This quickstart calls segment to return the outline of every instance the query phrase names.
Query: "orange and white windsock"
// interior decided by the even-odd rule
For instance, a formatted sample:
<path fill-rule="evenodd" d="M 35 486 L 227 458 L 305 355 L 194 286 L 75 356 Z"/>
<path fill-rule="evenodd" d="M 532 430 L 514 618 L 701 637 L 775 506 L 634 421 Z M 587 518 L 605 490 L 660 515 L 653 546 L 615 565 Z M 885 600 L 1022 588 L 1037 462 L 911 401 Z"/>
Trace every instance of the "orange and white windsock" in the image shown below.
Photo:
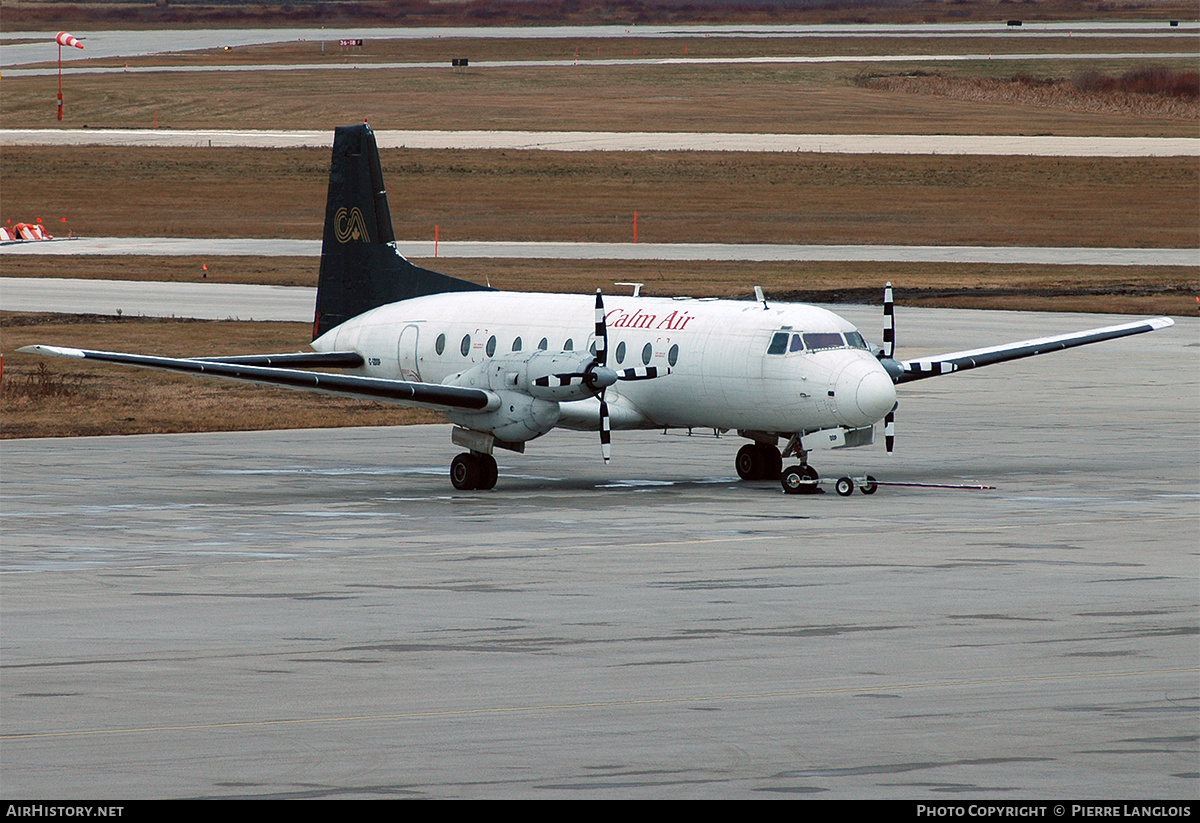
<path fill-rule="evenodd" d="M 57 43 L 61 46 L 75 47 L 81 49 L 85 47 L 80 43 L 76 37 L 65 31 L 60 31 L 55 38 Z"/>

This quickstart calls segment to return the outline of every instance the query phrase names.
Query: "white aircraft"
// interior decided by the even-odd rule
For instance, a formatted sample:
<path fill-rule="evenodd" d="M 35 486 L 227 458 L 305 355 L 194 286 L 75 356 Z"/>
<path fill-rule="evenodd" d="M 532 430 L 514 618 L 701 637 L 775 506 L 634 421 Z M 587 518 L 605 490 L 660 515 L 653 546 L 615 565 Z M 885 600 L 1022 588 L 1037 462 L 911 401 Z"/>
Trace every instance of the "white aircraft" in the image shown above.
<path fill-rule="evenodd" d="M 38 345 L 21 351 L 124 364 L 439 410 L 455 424 L 451 440 L 468 450 L 452 459 L 450 481 L 460 490 L 493 488 L 497 480 L 496 447 L 523 453 L 526 443 L 557 427 L 600 432 L 602 457 L 609 461 L 611 430 L 689 428 L 732 430 L 751 441 L 738 452 L 735 466 L 742 479 L 779 479 L 786 493 L 815 492 L 819 475 L 807 462 L 811 451 L 873 444 L 876 423 L 884 419 L 887 451 L 891 451 L 898 384 L 1172 326 L 1170 318 L 1157 318 L 1056 336 L 905 361 L 896 360 L 890 283 L 884 297 L 884 350 L 872 350 L 854 325 L 830 311 L 803 304 L 768 304 L 758 288 L 756 302 L 681 298 L 610 297 L 501 292 L 414 266 L 397 252 L 375 137 L 365 124 L 335 131 L 312 347 L 313 352 L 225 357 L 171 358 Z M 794 457 L 798 463 L 783 471 L 784 457 Z M 344 368 L 342 375 L 309 369 Z"/>

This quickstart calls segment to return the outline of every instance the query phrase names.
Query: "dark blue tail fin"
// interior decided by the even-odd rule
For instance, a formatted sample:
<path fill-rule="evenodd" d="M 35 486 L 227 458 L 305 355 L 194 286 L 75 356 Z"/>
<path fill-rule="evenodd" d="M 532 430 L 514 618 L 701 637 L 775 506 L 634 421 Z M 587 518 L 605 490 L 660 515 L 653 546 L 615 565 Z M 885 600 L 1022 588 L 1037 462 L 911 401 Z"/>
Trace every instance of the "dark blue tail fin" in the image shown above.
<path fill-rule="evenodd" d="M 374 134 L 366 124 L 335 129 L 313 334 L 314 339 L 337 325 L 372 308 L 415 297 L 446 292 L 487 290 L 482 286 L 415 266 L 398 253 Z"/>

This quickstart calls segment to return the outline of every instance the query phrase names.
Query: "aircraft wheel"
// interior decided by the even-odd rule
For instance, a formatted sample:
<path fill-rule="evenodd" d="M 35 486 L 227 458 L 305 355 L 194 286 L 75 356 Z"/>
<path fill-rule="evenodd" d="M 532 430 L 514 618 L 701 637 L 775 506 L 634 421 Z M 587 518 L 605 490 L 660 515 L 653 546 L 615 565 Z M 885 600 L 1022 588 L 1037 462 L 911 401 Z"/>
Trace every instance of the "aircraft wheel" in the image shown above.
<path fill-rule="evenodd" d="M 861 494 L 868 495 L 873 494 L 877 491 L 878 487 L 876 479 L 873 476 L 867 475 L 865 479 L 866 481 L 864 485 L 860 488 Z"/>
<path fill-rule="evenodd" d="M 780 480 L 783 491 L 788 494 L 797 494 L 802 493 L 805 482 L 801 466 L 792 466 L 782 472 Z"/>
<path fill-rule="evenodd" d="M 783 459 L 777 447 L 768 445 L 762 445 L 763 467 L 763 479 L 779 480 L 782 470 Z"/>
<path fill-rule="evenodd" d="M 838 495 L 843 496 L 851 496 L 854 490 L 854 484 L 852 479 L 844 476 L 836 480 L 835 489 Z"/>
<path fill-rule="evenodd" d="M 754 480 L 761 479 L 764 475 L 764 462 L 762 453 L 759 448 L 758 444 L 746 444 L 739 450 L 735 459 L 735 467 L 740 478 L 744 480 Z"/>
<path fill-rule="evenodd" d="M 478 489 L 482 474 L 479 463 L 471 453 L 463 453 L 456 456 L 453 460 L 450 467 L 450 478 L 455 489 L 462 490 Z"/>
<path fill-rule="evenodd" d="M 498 476 L 498 468 L 495 459 L 492 455 L 485 454 L 475 455 L 480 471 L 480 479 L 477 488 L 481 490 L 488 490 L 494 488 L 496 484 Z"/>
<path fill-rule="evenodd" d="M 818 483 L 819 477 L 818 472 L 812 467 L 808 465 L 800 467 L 804 480 L 804 484 L 802 488 L 803 493 L 815 494 L 820 491 Z"/>
<path fill-rule="evenodd" d="M 792 494 L 812 494 L 818 492 L 818 474 L 812 467 L 796 465 L 783 471 L 780 478 L 781 485 L 785 493 Z"/>

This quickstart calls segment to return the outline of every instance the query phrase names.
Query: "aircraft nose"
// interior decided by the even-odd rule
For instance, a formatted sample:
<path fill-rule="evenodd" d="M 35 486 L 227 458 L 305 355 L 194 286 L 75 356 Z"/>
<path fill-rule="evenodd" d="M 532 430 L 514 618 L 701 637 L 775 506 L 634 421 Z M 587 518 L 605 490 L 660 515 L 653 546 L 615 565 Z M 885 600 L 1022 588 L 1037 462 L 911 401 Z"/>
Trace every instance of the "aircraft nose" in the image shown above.
<path fill-rule="evenodd" d="M 896 403 L 896 391 L 892 379 L 878 363 L 861 360 L 849 365 L 840 372 L 835 382 L 834 397 L 837 415 L 845 425 L 860 426 L 871 424 L 883 418 Z"/>

